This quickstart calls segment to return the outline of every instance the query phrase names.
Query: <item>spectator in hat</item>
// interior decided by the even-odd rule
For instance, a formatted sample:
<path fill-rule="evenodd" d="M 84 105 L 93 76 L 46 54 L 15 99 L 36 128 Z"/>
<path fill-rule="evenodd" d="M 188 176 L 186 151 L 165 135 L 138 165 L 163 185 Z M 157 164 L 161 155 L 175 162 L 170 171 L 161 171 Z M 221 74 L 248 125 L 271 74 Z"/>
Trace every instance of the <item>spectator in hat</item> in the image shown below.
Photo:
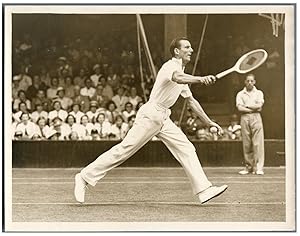
<path fill-rule="evenodd" d="M 65 140 L 61 138 L 61 133 L 53 129 L 51 130 L 50 130 L 48 134 L 47 139 L 52 141 L 63 140 Z"/>
<path fill-rule="evenodd" d="M 90 123 L 94 123 L 99 113 L 97 110 L 98 106 L 98 105 L 97 101 L 91 101 L 90 104 L 90 111 L 86 112 L 86 114 L 88 117 Z"/>
<path fill-rule="evenodd" d="M 29 113 L 25 112 L 23 113 L 22 113 L 20 117 L 21 121 L 16 127 L 16 131 L 18 131 L 22 132 L 22 139 L 23 139 L 27 140 L 32 138 L 32 136 L 36 133 L 38 129 L 36 124 L 33 123 L 30 119 Z"/>
<path fill-rule="evenodd" d="M 103 87 L 103 90 L 102 95 L 106 97 L 107 97 L 108 100 L 111 100 L 114 95 L 114 93 L 112 87 L 107 83 L 107 79 L 105 77 L 101 77 L 100 79 L 100 83 Z"/>
<path fill-rule="evenodd" d="M 17 76 L 14 76 L 12 82 L 12 100 L 16 99 L 17 97 L 18 99 L 18 92 L 23 89 L 21 88 L 20 83 L 21 77 Z"/>
<path fill-rule="evenodd" d="M 99 64 L 95 64 L 93 67 L 94 74 L 90 76 L 90 78 L 92 81 L 94 85 L 94 87 L 97 87 L 98 83 L 99 83 L 100 79 L 103 75 L 101 73 L 101 68 Z"/>
<path fill-rule="evenodd" d="M 23 64 L 20 69 L 20 73 L 17 75 L 13 76 L 13 81 L 14 81 L 18 80 L 19 82 L 19 88 L 22 90 L 27 91 L 27 90 L 32 84 L 32 78 L 28 75 L 27 75 L 25 71 L 25 67 Z"/>
<path fill-rule="evenodd" d="M 68 135 L 71 133 L 70 129 L 63 121 L 60 117 L 55 117 L 50 127 L 51 134 L 52 130 L 53 130 L 57 133 L 58 137 L 58 140 L 66 140 Z"/>
<path fill-rule="evenodd" d="M 63 77 L 63 70 L 68 71 L 68 75 L 72 76 L 72 68 L 67 62 L 67 58 L 63 56 L 62 56 L 60 57 L 59 57 L 57 61 L 58 65 L 57 73 L 59 77 Z"/>
<path fill-rule="evenodd" d="M 47 98 L 52 99 L 56 98 L 57 96 L 57 91 L 59 87 L 59 81 L 57 77 L 52 77 L 51 80 L 51 84 L 50 88 L 47 89 Z"/>
<path fill-rule="evenodd" d="M 231 119 L 229 127 L 228 126 L 227 131 L 225 128 L 225 130 L 230 139 L 234 140 L 237 139 L 237 140 L 241 138 L 240 137 L 241 133 L 240 134 L 241 126 L 239 124 L 239 119 L 237 115 L 235 114 L 234 113 L 231 117 Z"/>
<path fill-rule="evenodd" d="M 93 85 L 91 79 L 89 78 L 88 77 L 85 81 L 85 87 L 84 87 L 80 90 L 80 94 L 83 96 L 86 96 L 90 98 L 88 99 L 93 99 L 91 98 L 95 95 L 96 89 L 93 87 L 91 86 Z"/>
<path fill-rule="evenodd" d="M 48 118 L 48 112 L 46 112 L 43 108 L 43 104 L 39 103 L 37 105 L 36 103 L 36 108 L 34 112 L 32 112 L 31 117 L 32 121 L 35 123 L 37 123 L 37 120 L 41 117 L 43 117 L 46 121 Z"/>
<path fill-rule="evenodd" d="M 85 113 L 81 112 L 80 108 L 81 108 L 80 104 L 76 103 L 75 102 L 72 106 L 72 110 L 69 114 L 74 116 L 77 124 L 80 124 L 81 119 L 84 114 Z"/>
<path fill-rule="evenodd" d="M 50 125 L 54 120 L 57 116 L 58 117 L 62 120 L 65 120 L 68 115 L 68 113 L 64 110 L 62 109 L 60 101 L 54 101 L 53 104 L 53 108 L 54 108 L 51 112 L 50 110 L 48 117 Z"/>
<path fill-rule="evenodd" d="M 63 109 L 67 111 L 68 111 L 71 106 L 72 106 L 73 102 L 71 98 L 65 96 L 65 91 L 63 87 L 58 87 L 57 90 L 57 96 L 59 97 L 55 98 L 55 101 L 60 101 L 62 108 Z"/>
<path fill-rule="evenodd" d="M 31 102 L 26 96 L 26 94 L 24 90 L 20 90 L 18 93 L 18 97 L 14 100 L 13 107 L 14 110 L 17 111 L 19 110 L 19 104 L 22 102 L 26 103 L 26 106 L 28 110 L 31 110 Z"/>
<path fill-rule="evenodd" d="M 81 105 L 81 111 L 85 113 L 88 111 L 89 111 L 90 103 L 89 97 L 81 95 L 80 92 L 81 88 L 77 85 L 75 85 L 74 88 L 74 94 L 75 94 L 73 98 L 72 97 L 73 103 L 77 103 Z"/>
<path fill-rule="evenodd" d="M 99 113 L 96 119 L 95 125 L 94 126 L 96 130 L 97 130 L 100 137 L 100 139 L 107 139 L 111 132 L 111 123 L 108 121 L 107 120 L 105 116 L 105 113 Z"/>

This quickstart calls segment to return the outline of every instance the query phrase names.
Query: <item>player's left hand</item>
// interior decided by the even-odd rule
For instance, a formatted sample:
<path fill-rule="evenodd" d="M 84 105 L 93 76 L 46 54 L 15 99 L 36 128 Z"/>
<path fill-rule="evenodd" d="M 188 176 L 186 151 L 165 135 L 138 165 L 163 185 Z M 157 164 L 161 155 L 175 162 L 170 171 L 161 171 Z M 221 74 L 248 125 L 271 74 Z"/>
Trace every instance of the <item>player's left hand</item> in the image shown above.
<path fill-rule="evenodd" d="M 216 130 L 217 134 L 220 136 L 222 136 L 224 132 L 222 128 L 216 123 L 215 122 L 211 122 L 209 125 L 211 132 L 214 130 Z"/>

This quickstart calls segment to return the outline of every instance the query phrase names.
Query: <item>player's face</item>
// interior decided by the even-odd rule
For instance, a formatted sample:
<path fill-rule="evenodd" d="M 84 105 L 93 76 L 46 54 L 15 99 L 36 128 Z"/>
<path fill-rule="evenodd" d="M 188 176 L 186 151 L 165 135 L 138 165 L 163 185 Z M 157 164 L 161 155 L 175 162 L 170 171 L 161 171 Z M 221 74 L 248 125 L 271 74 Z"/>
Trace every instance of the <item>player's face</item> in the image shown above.
<path fill-rule="evenodd" d="M 191 56 L 193 52 L 193 48 L 191 46 L 190 42 L 187 40 L 181 40 L 180 43 L 181 45 L 178 51 L 178 55 L 180 59 L 181 57 L 184 63 L 188 63 L 191 59 Z"/>

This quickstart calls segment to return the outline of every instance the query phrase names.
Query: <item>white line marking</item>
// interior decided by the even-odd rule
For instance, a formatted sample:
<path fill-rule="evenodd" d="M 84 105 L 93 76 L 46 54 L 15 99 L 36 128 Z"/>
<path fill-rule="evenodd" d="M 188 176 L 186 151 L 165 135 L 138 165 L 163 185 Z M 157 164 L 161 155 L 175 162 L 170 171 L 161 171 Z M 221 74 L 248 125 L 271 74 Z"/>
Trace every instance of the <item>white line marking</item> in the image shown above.
<path fill-rule="evenodd" d="M 189 183 L 189 181 L 102 181 L 97 183 L 104 184 L 174 184 Z M 65 181 L 63 182 L 13 182 L 13 185 L 59 185 L 70 184 L 74 184 L 74 181 Z M 252 182 L 242 181 L 218 181 L 221 183 L 225 183 L 232 184 L 230 183 L 239 184 L 254 184 L 252 183 L 259 184 L 283 184 L 286 182 L 284 181 L 257 181 Z"/>
<path fill-rule="evenodd" d="M 121 179 L 187 179 L 187 177 L 169 177 L 171 176 L 166 177 L 162 176 L 163 177 L 154 176 L 156 177 L 148 176 L 150 177 L 130 176 L 125 177 L 121 176 L 117 176 L 113 177 L 105 177 L 105 179 L 116 179 L 120 178 Z M 221 177 L 209 177 L 209 179 L 259 179 L 261 180 L 262 178 L 265 179 L 285 179 L 285 177 L 275 177 L 267 176 L 261 177 L 253 176 L 237 176 L 223 177 L 219 176 Z M 35 178 L 29 177 L 14 177 L 11 179 L 16 180 L 69 180 L 74 179 L 74 177 L 70 178 L 53 177 L 47 178 L 49 177 L 39 177 Z"/>
<path fill-rule="evenodd" d="M 160 170 L 158 169 L 167 170 L 174 170 L 172 169 L 179 170 L 183 170 L 183 168 L 179 166 L 180 167 L 118 167 L 113 170 Z M 12 170 L 22 171 L 25 170 L 31 171 L 33 170 L 37 171 L 52 170 L 69 170 L 71 171 L 76 170 L 80 170 L 84 167 L 80 168 L 12 168 Z M 241 169 L 244 167 L 203 167 L 204 170 L 217 170 L 221 169 L 232 170 Z M 265 170 L 273 170 L 286 169 L 285 166 L 282 166 L 278 167 L 264 167 Z"/>
<path fill-rule="evenodd" d="M 11 203 L 14 205 L 77 205 L 81 206 L 98 205 L 148 205 L 152 204 L 167 205 L 202 205 L 198 202 L 170 202 L 142 201 L 130 201 L 118 202 L 114 202 L 110 201 L 112 202 L 100 202 L 86 203 L 82 204 L 75 202 L 72 203 L 68 202 L 57 202 L 49 203 L 45 202 L 39 203 L 38 202 L 30 203 L 23 202 Z M 285 205 L 285 202 L 211 202 L 213 203 L 209 203 L 203 204 L 203 206 L 210 205 Z"/>

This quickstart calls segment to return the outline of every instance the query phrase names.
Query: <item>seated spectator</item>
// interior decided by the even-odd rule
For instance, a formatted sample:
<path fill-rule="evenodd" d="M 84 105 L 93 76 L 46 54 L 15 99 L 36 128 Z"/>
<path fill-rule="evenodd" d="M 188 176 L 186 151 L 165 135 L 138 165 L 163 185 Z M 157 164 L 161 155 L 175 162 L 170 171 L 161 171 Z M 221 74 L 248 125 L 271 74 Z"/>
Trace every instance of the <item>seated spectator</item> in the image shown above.
<path fill-rule="evenodd" d="M 128 124 L 124 122 L 124 120 L 122 116 L 121 115 L 117 115 L 115 123 L 111 126 L 111 132 L 110 139 L 119 140 L 123 139 L 127 133 L 128 131 Z"/>
<path fill-rule="evenodd" d="M 42 117 L 47 120 L 48 118 L 48 112 L 47 112 L 43 109 L 43 105 L 41 104 L 36 104 L 36 109 L 33 113 L 32 111 L 31 118 L 34 123 L 37 123 L 37 120 L 41 117 Z"/>
<path fill-rule="evenodd" d="M 132 128 L 133 125 L 135 121 L 136 115 L 132 115 L 128 117 L 128 129 Z"/>
<path fill-rule="evenodd" d="M 90 123 L 94 123 L 99 113 L 97 110 L 98 106 L 98 105 L 97 101 L 91 101 L 90 104 L 90 111 L 86 112 L 86 114 L 88 117 Z"/>
<path fill-rule="evenodd" d="M 116 109 L 116 105 L 113 101 L 109 101 L 107 104 L 107 109 L 105 113 L 105 115 L 107 119 L 111 124 L 115 123 L 115 117 L 119 115 L 120 115 L 120 111 L 119 113 Z"/>
<path fill-rule="evenodd" d="M 75 131 L 78 135 L 79 136 L 79 140 L 82 140 L 85 135 L 85 134 L 84 130 L 81 124 L 76 123 L 76 120 L 74 116 L 70 114 L 69 114 L 66 119 L 66 124 L 70 131 L 71 133 L 71 131 Z"/>
<path fill-rule="evenodd" d="M 27 89 L 26 96 L 31 100 L 35 97 L 36 97 L 37 94 L 39 90 L 45 90 L 45 92 L 48 88 L 41 80 L 39 76 L 40 75 L 34 75 L 33 78 L 33 84 Z"/>
<path fill-rule="evenodd" d="M 108 84 L 110 85 L 113 90 L 113 91 L 117 90 L 117 89 L 120 85 L 120 79 L 119 75 L 115 72 L 113 66 L 109 66 L 108 68 L 108 72 L 107 77 L 106 79 Z"/>
<path fill-rule="evenodd" d="M 57 117 L 55 117 L 50 127 L 50 132 L 48 134 L 48 138 L 53 132 L 54 129 L 55 133 L 54 133 L 57 137 L 58 138 L 54 140 L 67 140 L 67 138 L 71 131 L 67 124 L 64 123 L 61 118 Z"/>
<path fill-rule="evenodd" d="M 37 125 L 30 121 L 30 118 L 29 113 L 22 113 L 20 118 L 21 120 L 21 121 L 16 127 L 16 131 L 22 132 L 22 140 L 26 140 L 31 139 L 33 135 L 37 132 Z"/>
<path fill-rule="evenodd" d="M 61 134 L 61 133 L 53 129 L 48 133 L 47 139 L 53 141 L 64 140 L 64 139 Z"/>
<path fill-rule="evenodd" d="M 13 100 L 17 98 L 18 98 L 18 92 L 23 89 L 21 87 L 20 85 L 20 82 L 21 78 L 17 76 L 14 76 L 12 82 L 12 98 Z"/>
<path fill-rule="evenodd" d="M 133 109 L 135 110 L 138 103 L 142 101 L 142 98 L 141 97 L 137 95 L 137 91 L 136 87 L 131 87 L 130 92 L 130 94 L 128 98 L 129 98 L 129 102 L 133 105 Z"/>
<path fill-rule="evenodd" d="M 74 97 L 75 93 L 74 92 L 74 86 L 72 82 L 72 77 L 68 76 L 66 76 L 64 80 L 65 80 L 64 86 L 65 92 L 65 96 L 69 98 L 70 98 Z"/>
<path fill-rule="evenodd" d="M 33 136 L 31 138 L 31 140 L 35 141 L 39 141 L 44 139 L 38 134 L 37 133 L 33 134 Z"/>
<path fill-rule="evenodd" d="M 82 136 L 83 140 L 91 140 L 91 132 L 95 127 L 91 122 L 90 124 L 89 119 L 87 115 L 83 115 L 81 118 L 81 126 L 82 124 L 81 128 L 84 130 L 80 133 L 82 133 Z"/>
<path fill-rule="evenodd" d="M 80 139 L 78 133 L 75 131 L 71 131 L 71 132 L 68 137 L 68 140 L 75 141 L 81 140 Z"/>
<path fill-rule="evenodd" d="M 39 74 L 41 82 L 47 86 L 47 88 L 51 86 L 51 78 L 48 71 L 47 70 L 45 66 L 42 66 L 40 72 L 40 74 Z"/>
<path fill-rule="evenodd" d="M 96 129 L 92 129 L 91 134 L 91 140 L 97 140 L 97 141 L 101 140 L 100 136 L 97 130 Z"/>
<path fill-rule="evenodd" d="M 80 89 L 82 89 L 77 85 L 75 85 L 74 88 L 74 94 L 75 94 L 73 98 L 72 97 L 73 103 L 81 104 L 80 105 L 81 107 L 81 111 L 85 113 L 88 111 L 89 111 L 90 104 L 89 97 L 81 95 L 80 93 Z"/>
<path fill-rule="evenodd" d="M 128 101 L 125 105 L 125 109 L 122 113 L 122 115 L 124 119 L 125 122 L 128 123 L 128 118 L 131 116 L 136 114 L 135 110 L 133 109 L 133 105 L 129 102 Z"/>
<path fill-rule="evenodd" d="M 36 97 L 35 96 L 32 100 L 32 109 L 35 110 L 36 110 L 37 103 L 38 104 L 42 104 L 43 106 L 43 110 L 46 110 L 44 111 L 49 112 L 51 110 L 51 106 L 52 102 L 50 99 L 46 98 L 46 95 L 44 90 L 38 90 Z"/>
<path fill-rule="evenodd" d="M 116 109 L 118 112 L 122 112 L 125 108 L 125 104 L 129 101 L 128 97 L 124 95 L 124 89 L 123 87 L 119 87 L 117 91 L 117 95 L 115 95 L 112 99 L 112 100 L 116 105 Z"/>
<path fill-rule="evenodd" d="M 193 138 L 196 136 L 196 132 L 200 129 L 203 128 L 203 125 L 201 121 L 195 112 L 189 108 L 188 110 L 188 114 L 186 122 L 184 122 L 183 127 L 182 125 L 183 130 L 186 134 L 188 137 Z"/>
<path fill-rule="evenodd" d="M 12 120 L 11 129 L 12 139 L 15 139 L 16 126 L 17 126 L 19 122 L 17 122 L 14 118 L 14 116 L 12 116 Z"/>
<path fill-rule="evenodd" d="M 100 137 L 100 139 L 107 139 L 109 135 L 111 132 L 111 123 L 108 121 L 107 121 L 104 113 L 99 113 L 96 119 L 95 125 L 94 126 L 98 133 Z"/>
<path fill-rule="evenodd" d="M 197 130 L 196 133 L 196 138 L 195 136 L 196 140 L 204 141 L 213 139 L 212 138 L 211 135 L 207 128 L 201 128 Z"/>
<path fill-rule="evenodd" d="M 101 77 L 103 76 L 101 72 L 101 68 L 99 64 L 95 64 L 93 67 L 94 74 L 90 76 L 90 78 L 92 81 L 94 85 L 94 87 L 97 87 Z"/>
<path fill-rule="evenodd" d="M 85 87 L 84 87 L 80 90 L 80 94 L 83 96 L 86 96 L 90 98 L 91 100 L 92 98 L 95 94 L 96 90 L 93 86 L 92 88 L 92 82 L 90 78 L 87 78 L 85 81 Z"/>
<path fill-rule="evenodd" d="M 27 106 L 25 102 L 20 102 L 19 105 L 18 112 L 17 112 L 13 114 L 13 118 L 16 122 L 20 123 L 18 122 L 21 122 L 21 117 L 22 113 L 29 113 L 29 109 L 28 111 Z"/>
<path fill-rule="evenodd" d="M 136 105 L 136 113 L 140 108 L 140 107 L 144 105 L 144 103 L 145 102 L 141 101 L 137 103 L 139 104 Z"/>
<path fill-rule="evenodd" d="M 72 68 L 67 62 L 67 58 L 62 56 L 63 57 L 59 57 L 57 61 L 58 64 L 57 73 L 59 77 L 63 77 L 62 75 L 63 71 L 68 71 L 68 75 L 71 76 L 72 76 Z"/>
<path fill-rule="evenodd" d="M 54 110 L 50 111 L 48 115 L 48 117 L 50 125 L 51 125 L 51 124 L 54 120 L 57 116 L 58 117 L 62 120 L 65 120 L 68 115 L 68 113 L 64 110 L 61 108 L 61 104 L 60 101 L 55 101 L 54 100 L 53 105 Z"/>
<path fill-rule="evenodd" d="M 57 77 L 52 77 L 51 79 L 51 83 L 50 88 L 47 89 L 47 98 L 51 99 L 55 99 L 53 98 L 57 97 L 57 90 L 59 87 L 59 81 Z"/>
<path fill-rule="evenodd" d="M 50 131 L 50 127 L 47 124 L 47 119 L 46 119 L 43 117 L 39 117 L 36 123 L 38 127 L 37 131 L 39 135 L 40 135 L 42 139 L 48 139 L 45 137 L 47 137 Z"/>
<path fill-rule="evenodd" d="M 97 102 L 99 106 L 100 107 L 104 108 L 108 101 L 109 101 L 107 97 L 104 95 L 103 94 L 103 86 L 100 84 L 99 84 L 96 89 L 95 95 L 93 96 L 91 100 L 97 101 Z"/>
<path fill-rule="evenodd" d="M 84 116 L 84 113 L 80 111 L 80 104 L 76 103 L 72 105 L 72 110 L 69 114 L 73 115 L 75 118 L 77 124 L 81 124 L 80 123 L 82 116 Z"/>
<path fill-rule="evenodd" d="M 235 114 L 233 115 L 232 115 L 229 127 L 224 131 L 227 131 L 227 133 L 230 139 L 234 140 L 238 140 L 241 139 L 241 126 L 239 124 L 239 120 L 237 115 Z"/>
<path fill-rule="evenodd" d="M 76 85 L 79 86 L 81 88 L 83 88 L 85 85 L 85 80 L 88 78 L 86 73 L 85 69 L 81 68 L 79 71 L 79 75 L 78 75 L 74 77 L 74 81 L 73 82 L 76 87 Z"/>
<path fill-rule="evenodd" d="M 103 93 L 102 91 L 103 96 L 106 96 L 108 100 L 111 100 L 114 95 L 114 93 L 112 87 L 108 84 L 106 79 L 105 77 L 101 77 L 100 79 L 100 83 L 103 87 Z"/>
<path fill-rule="evenodd" d="M 15 99 L 13 103 L 13 107 L 14 111 L 19 111 L 19 105 L 22 101 L 23 102 L 25 103 L 28 110 L 30 111 L 31 109 L 31 103 L 29 99 L 27 99 L 25 91 L 21 90 L 18 93 L 18 98 Z"/>
<path fill-rule="evenodd" d="M 55 101 L 59 101 L 61 103 L 62 109 L 66 110 L 67 111 L 69 110 L 73 103 L 72 99 L 68 97 L 65 96 L 65 91 L 63 87 L 58 87 L 57 90 L 57 96 L 59 96 L 53 99 Z"/>
<path fill-rule="evenodd" d="M 27 75 L 25 71 L 25 67 L 23 64 L 20 69 L 20 73 L 19 74 L 14 76 L 13 79 L 13 81 L 19 81 L 19 88 L 22 90 L 27 91 L 27 90 L 32 84 L 32 78 L 28 75 Z"/>

